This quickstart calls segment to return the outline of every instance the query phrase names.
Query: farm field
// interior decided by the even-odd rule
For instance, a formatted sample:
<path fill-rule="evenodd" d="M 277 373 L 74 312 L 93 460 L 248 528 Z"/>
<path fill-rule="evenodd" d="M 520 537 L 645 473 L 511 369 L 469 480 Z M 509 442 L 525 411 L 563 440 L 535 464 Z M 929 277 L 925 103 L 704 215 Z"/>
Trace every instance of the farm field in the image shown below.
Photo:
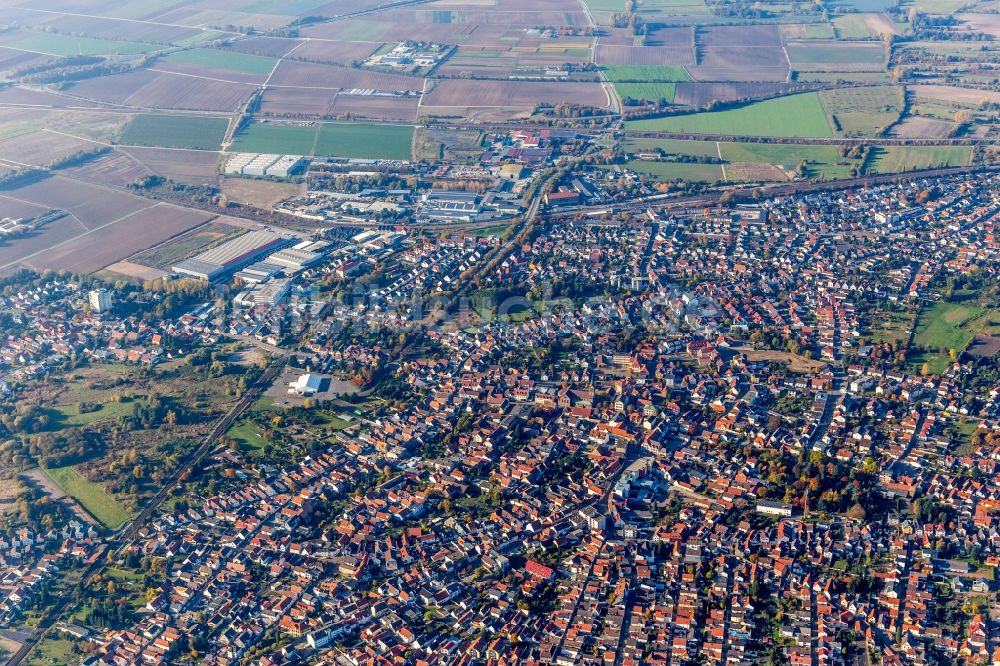
<path fill-rule="evenodd" d="M 841 157 L 837 147 L 818 145 L 813 146 L 751 143 L 732 143 L 720 142 L 719 148 L 724 160 L 731 162 L 766 163 L 785 170 L 795 170 L 800 162 L 806 161 L 806 176 L 822 180 L 850 177 L 851 173 L 851 161 Z"/>
<path fill-rule="evenodd" d="M 37 33 L 24 36 L 3 44 L 10 47 L 54 56 L 101 55 L 126 55 L 143 53 L 163 48 L 156 45 L 134 42 L 98 39 L 86 37 L 79 37 L 55 33 Z"/>
<path fill-rule="evenodd" d="M 938 146 L 928 147 L 888 146 L 872 148 L 873 155 L 870 159 L 870 171 L 874 173 L 893 173 L 942 166 L 962 166 L 970 163 L 972 155 L 972 146 Z"/>
<path fill-rule="evenodd" d="M 607 79 L 612 82 L 670 82 L 691 80 L 691 77 L 683 66 L 675 65 L 602 65 L 601 69 Z"/>
<path fill-rule="evenodd" d="M 822 71 L 844 69 L 882 70 L 885 58 L 885 49 L 881 42 L 856 41 L 858 42 L 812 40 L 808 42 L 793 42 L 788 44 L 786 48 L 792 67 L 799 69 L 817 69 Z"/>
<path fill-rule="evenodd" d="M 713 141 L 704 141 L 673 139 L 650 139 L 628 138 L 623 142 L 623 148 L 629 153 L 662 150 L 664 153 L 708 157 L 718 157 L 717 143 Z"/>
<path fill-rule="evenodd" d="M 293 154 L 374 159 L 397 159 L 408 160 L 411 156 L 411 146 L 414 128 L 407 125 L 384 125 L 341 123 L 322 123 L 298 125 L 268 123 L 251 125 L 239 134 L 231 147 L 233 151 Z"/>
<path fill-rule="evenodd" d="M 818 95 L 814 93 L 806 93 L 753 103 L 742 107 L 721 111 L 700 113 L 625 122 L 626 129 L 632 131 L 661 131 L 686 133 L 752 136 L 832 137 L 833 133 Z"/>
<path fill-rule="evenodd" d="M 153 147 L 180 148 L 207 150 L 219 150 L 230 120 L 222 117 L 180 116 L 141 114 L 135 117 L 126 127 L 124 132 L 119 140 L 119 144 Z"/>
<path fill-rule="evenodd" d="M 666 180 L 675 180 L 679 179 L 691 181 L 713 182 L 723 180 L 723 172 L 722 165 L 702 163 L 659 162 L 632 160 L 623 165 L 635 171 L 648 174 L 653 177 Z"/>
<path fill-rule="evenodd" d="M 43 468 L 46 474 L 68 495 L 76 500 L 92 515 L 109 529 L 119 529 L 132 515 L 103 486 L 85 479 L 72 465 L 64 467 Z"/>
<path fill-rule="evenodd" d="M 317 139 L 315 154 L 324 156 L 410 160 L 411 150 L 414 128 L 406 125 L 375 125 L 332 123 L 321 125 Z"/>
<path fill-rule="evenodd" d="M 135 147 L 123 148 L 119 146 L 118 151 L 133 158 L 152 172 L 180 183 L 198 185 L 213 183 L 217 177 L 217 169 L 220 157 L 217 153 L 204 151 L 177 149 Z"/>
<path fill-rule="evenodd" d="M 241 130 L 234 140 L 230 148 L 233 152 L 256 152 L 280 154 L 312 155 L 315 145 L 317 130 L 315 124 L 300 125 L 264 123 L 254 123 Z"/>
<path fill-rule="evenodd" d="M 209 48 L 194 48 L 170 54 L 161 59 L 167 62 L 194 65 L 216 69 L 230 70 L 247 74 L 268 75 L 278 61 L 273 58 Z"/>
<path fill-rule="evenodd" d="M 842 88 L 819 92 L 819 98 L 829 118 L 830 123 L 839 135 L 850 137 L 877 135 L 898 120 L 903 109 L 903 89 L 897 86 L 876 86 L 874 87 Z"/>
<path fill-rule="evenodd" d="M 613 83 L 617 94 L 623 99 L 650 100 L 665 100 L 668 104 L 674 101 L 676 87 L 675 82 L 692 79 L 684 67 L 675 65 L 605 65 L 601 67 L 606 78 Z"/>

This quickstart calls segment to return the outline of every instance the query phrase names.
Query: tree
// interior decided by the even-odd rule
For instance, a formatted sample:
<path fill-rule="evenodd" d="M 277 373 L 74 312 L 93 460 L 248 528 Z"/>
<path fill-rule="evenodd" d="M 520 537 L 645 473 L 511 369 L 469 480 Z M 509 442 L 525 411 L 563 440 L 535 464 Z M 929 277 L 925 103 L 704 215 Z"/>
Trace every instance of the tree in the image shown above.
<path fill-rule="evenodd" d="M 927 376 L 931 374 L 931 367 L 929 362 L 924 362 L 921 368 L 921 374 L 925 376 Z"/>
<path fill-rule="evenodd" d="M 863 521 L 866 517 L 866 513 L 863 507 L 859 503 L 855 503 L 847 512 L 847 517 L 853 520 L 859 521 Z"/>

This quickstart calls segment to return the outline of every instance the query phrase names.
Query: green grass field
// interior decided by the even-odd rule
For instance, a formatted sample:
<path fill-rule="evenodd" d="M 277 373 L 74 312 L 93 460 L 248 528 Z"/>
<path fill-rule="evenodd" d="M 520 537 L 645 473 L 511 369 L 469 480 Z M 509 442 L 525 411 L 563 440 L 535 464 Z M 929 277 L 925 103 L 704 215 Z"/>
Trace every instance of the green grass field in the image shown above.
<path fill-rule="evenodd" d="M 613 84 L 616 92 L 620 98 L 625 99 L 629 98 L 637 100 L 650 100 L 657 101 L 661 99 L 668 103 L 673 103 L 676 92 L 676 83 L 629 83 L 619 82 Z"/>
<path fill-rule="evenodd" d="M 922 311 L 918 319 L 914 341 L 918 347 L 926 347 L 932 350 L 954 349 L 960 352 L 964 350 L 977 334 L 991 325 L 993 320 L 997 318 L 1000 312 L 975 305 L 952 302 L 939 302 Z"/>
<path fill-rule="evenodd" d="M 866 39 L 871 37 L 872 35 L 865 22 L 863 16 L 856 14 L 846 14 L 833 18 L 833 25 L 838 38 L 841 39 Z"/>
<path fill-rule="evenodd" d="M 229 121 L 227 118 L 141 114 L 136 117 L 128 124 L 118 143 L 130 145 L 211 150 L 218 150 L 224 138 Z"/>
<path fill-rule="evenodd" d="M 316 155 L 352 158 L 392 159 L 405 160 L 411 159 L 414 127 L 405 125 L 385 125 L 337 123 L 328 123 L 321 126 L 316 145 Z"/>
<path fill-rule="evenodd" d="M 612 82 L 665 82 L 690 81 L 691 77 L 685 68 L 679 65 L 602 65 L 601 69 L 607 79 Z"/>
<path fill-rule="evenodd" d="M 102 486 L 86 479 L 71 466 L 46 469 L 44 471 L 66 494 L 74 498 L 92 515 L 103 524 L 111 529 L 118 529 L 131 517 L 129 512 Z"/>
<path fill-rule="evenodd" d="M 873 148 L 873 155 L 870 161 L 869 170 L 873 173 L 893 173 L 944 166 L 964 166 L 970 163 L 972 155 L 972 146 L 933 146 L 927 147 L 887 146 Z"/>
<path fill-rule="evenodd" d="M 817 145 L 810 146 L 785 144 L 737 143 L 719 143 L 723 159 L 729 162 L 767 163 L 786 170 L 795 169 L 802 159 L 808 162 L 807 177 L 826 180 L 849 177 L 851 173 L 851 163 L 840 164 L 848 161 L 841 157 L 837 148 L 833 146 Z"/>
<path fill-rule="evenodd" d="M 77 37 L 55 33 L 37 33 L 9 42 L 5 46 L 46 54 L 58 56 L 93 55 L 128 55 L 142 53 L 162 48 L 156 45 L 134 42 L 105 40 L 85 37 Z"/>
<path fill-rule="evenodd" d="M 231 147 L 233 151 L 324 156 L 371 159 L 411 159 L 411 150 L 414 127 L 404 125 L 380 125 L 353 123 L 324 123 L 306 126 L 281 124 L 252 124 L 239 134 Z"/>
<path fill-rule="evenodd" d="M 723 180 L 722 166 L 718 164 L 667 162 L 658 162 L 634 160 L 626 163 L 626 167 L 635 171 L 648 174 L 652 177 L 664 180 L 672 180 L 681 179 L 689 181 L 712 182 Z"/>
<path fill-rule="evenodd" d="M 126 402 L 107 402 L 101 403 L 99 409 L 81 414 L 76 404 L 56 405 L 46 410 L 51 418 L 51 429 L 58 429 L 84 426 L 101 421 L 114 419 L 131 414 L 134 408 L 133 404 Z"/>
<path fill-rule="evenodd" d="M 806 177 L 824 180 L 850 177 L 851 167 L 858 162 L 842 158 L 836 147 L 821 145 L 779 144 L 723 142 L 668 139 L 642 139 L 633 138 L 625 140 L 623 147 L 629 154 L 659 149 L 668 154 L 704 157 L 720 157 L 727 163 L 759 163 L 770 164 L 784 170 L 794 170 L 802 160 L 808 161 Z"/>
<path fill-rule="evenodd" d="M 903 109 L 903 89 L 898 86 L 876 86 L 872 87 L 842 88 L 818 92 L 821 103 L 838 134 L 845 136 L 870 136 L 877 135 L 881 129 L 897 121 Z"/>
<path fill-rule="evenodd" d="M 316 140 L 317 129 L 315 125 L 303 126 L 286 124 L 252 123 L 245 128 L 236 136 L 231 148 L 235 152 L 254 152 L 280 154 L 312 155 Z"/>
<path fill-rule="evenodd" d="M 626 122 L 626 129 L 636 131 L 659 131 L 750 136 L 832 137 L 833 132 L 817 93 L 805 93 L 758 102 L 728 110 L 640 120 Z"/>
<path fill-rule="evenodd" d="M 708 157 L 718 157 L 717 143 L 713 141 L 702 141 L 675 139 L 653 139 L 629 138 L 624 141 L 623 147 L 626 152 L 633 153 L 660 150 L 669 154 L 686 155 Z"/>
<path fill-rule="evenodd" d="M 227 431 L 226 436 L 237 441 L 251 449 L 262 449 L 266 443 L 262 435 L 259 427 L 252 421 L 248 420 L 244 420 L 231 428 Z"/>
<path fill-rule="evenodd" d="M 189 64 L 212 68 L 266 76 L 270 73 L 277 61 L 273 58 L 246 54 L 219 49 L 205 48 L 194 48 L 169 54 L 162 59 L 165 61 L 183 64 Z"/>

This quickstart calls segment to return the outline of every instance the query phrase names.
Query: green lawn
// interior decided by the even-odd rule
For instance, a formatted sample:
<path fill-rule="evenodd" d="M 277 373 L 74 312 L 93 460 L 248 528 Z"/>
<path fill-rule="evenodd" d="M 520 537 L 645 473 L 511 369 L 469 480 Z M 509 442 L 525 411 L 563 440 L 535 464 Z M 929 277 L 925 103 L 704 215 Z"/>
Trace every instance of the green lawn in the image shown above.
<path fill-rule="evenodd" d="M 757 102 L 736 108 L 713 112 L 706 112 L 626 122 L 626 129 L 633 131 L 656 131 L 753 136 L 832 137 L 833 132 L 817 93 L 806 93 Z"/>
<path fill-rule="evenodd" d="M 261 429 L 252 420 L 244 420 L 231 427 L 226 436 L 235 440 L 243 444 L 252 449 L 262 449 L 266 442 L 261 433 Z"/>
<path fill-rule="evenodd" d="M 374 159 L 411 159 L 411 150 L 414 127 L 406 125 L 380 125 L 356 123 L 324 123 L 309 125 L 273 124 L 259 124 L 255 123 L 240 132 L 230 149 L 234 151 L 323 156 Z"/>
<path fill-rule="evenodd" d="M 919 347 L 927 347 L 932 350 L 955 349 L 960 352 L 964 350 L 982 327 L 990 321 L 998 313 L 979 306 L 952 302 L 939 302 L 922 311 L 918 320 L 914 342 Z"/>
<path fill-rule="evenodd" d="M 56 405 L 46 410 L 51 419 L 52 429 L 86 426 L 96 422 L 114 419 L 132 414 L 134 407 L 132 403 L 126 402 L 103 402 L 98 405 L 98 409 L 80 414 L 77 404 L 68 404 Z"/>
<path fill-rule="evenodd" d="M 5 46 L 46 54 L 58 56 L 93 55 L 126 55 L 142 53 L 162 48 L 156 45 L 134 42 L 106 40 L 84 37 L 77 37 L 55 33 L 37 33 L 9 42 Z"/>
<path fill-rule="evenodd" d="M 74 642 L 58 632 L 54 632 L 39 643 L 31 654 L 31 658 L 28 662 L 29 666 L 46 666 L 56 664 L 65 664 L 78 663 L 81 657 L 73 653 Z"/>
<path fill-rule="evenodd" d="M 72 466 L 51 468 L 43 468 L 44 472 L 68 495 L 74 498 L 92 515 L 107 527 L 113 529 L 118 529 L 131 517 L 129 512 L 102 486 L 86 479 Z"/>
<path fill-rule="evenodd" d="M 129 123 L 119 140 L 120 144 L 131 145 L 210 150 L 218 150 L 225 136 L 229 120 L 222 117 L 178 116 L 139 114 Z"/>
<path fill-rule="evenodd" d="M 277 62 L 274 58 L 252 55 L 212 48 L 194 48 L 166 55 L 163 59 L 164 61 L 202 66 L 210 68 L 230 70 L 248 74 L 269 75 Z"/>

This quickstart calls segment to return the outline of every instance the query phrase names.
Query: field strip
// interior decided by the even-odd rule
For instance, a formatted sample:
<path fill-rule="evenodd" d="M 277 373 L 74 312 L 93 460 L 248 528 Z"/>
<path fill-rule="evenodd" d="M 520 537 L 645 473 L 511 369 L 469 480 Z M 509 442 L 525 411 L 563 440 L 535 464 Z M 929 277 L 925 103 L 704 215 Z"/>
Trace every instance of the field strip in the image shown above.
<path fill-rule="evenodd" d="M 111 20 L 125 22 L 189 29 L 198 29 L 236 35 L 241 35 L 245 34 L 226 30 L 220 30 L 201 28 L 196 26 L 159 22 L 149 20 L 131 19 L 109 16 L 92 15 L 88 14 L 59 11 L 41 9 L 26 7 L 17 7 L 21 10 L 64 16 L 69 16 L 94 19 Z"/>
<path fill-rule="evenodd" d="M 0 270 L 12 267 L 27 261 L 39 255 L 65 246 L 98 231 L 113 225 L 125 219 L 152 209 L 161 205 L 169 205 L 161 202 L 156 202 L 154 204 L 115 219 L 109 222 L 89 230 L 79 235 L 43 249 L 37 251 L 16 260 L 0 266 Z"/>
<path fill-rule="evenodd" d="M 137 149 L 162 150 L 186 152 L 199 152 L 218 153 L 227 152 L 222 150 L 215 150 L 200 148 L 185 148 L 179 147 L 153 146 L 137 144 L 128 144 L 116 143 L 113 147 L 127 154 L 127 149 Z M 129 155 L 135 159 L 139 159 L 133 156 Z"/>
<path fill-rule="evenodd" d="M 256 88 L 258 84 L 216 78 L 193 74 L 176 72 L 154 68 L 150 68 L 150 71 L 171 75 L 193 78 L 207 80 L 216 82 L 252 86 Z"/>
<path fill-rule="evenodd" d="M 42 131 L 51 133 L 69 138 L 96 144 L 104 146 L 111 147 L 112 144 L 96 140 L 67 133 L 49 128 L 43 128 Z"/>
<path fill-rule="evenodd" d="M 721 144 L 717 141 L 715 142 L 718 156 L 719 157 L 722 174 L 724 180 L 728 181 L 725 165 L 721 152 Z"/>

